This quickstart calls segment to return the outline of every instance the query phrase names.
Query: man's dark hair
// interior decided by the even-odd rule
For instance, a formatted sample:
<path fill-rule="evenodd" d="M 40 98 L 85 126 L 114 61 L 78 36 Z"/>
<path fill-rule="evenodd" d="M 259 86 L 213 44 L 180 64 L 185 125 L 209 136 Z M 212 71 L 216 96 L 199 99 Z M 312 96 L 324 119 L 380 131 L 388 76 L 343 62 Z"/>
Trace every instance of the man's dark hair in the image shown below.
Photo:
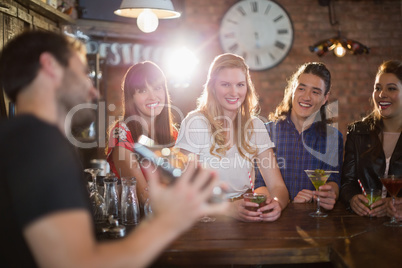
<path fill-rule="evenodd" d="M 35 78 L 40 67 L 39 59 L 41 54 L 45 52 L 51 53 L 62 66 L 67 67 L 68 65 L 69 59 L 72 55 L 73 47 L 70 40 L 67 37 L 57 33 L 41 31 L 26 31 L 16 37 L 7 43 L 0 54 L 0 85 L 12 102 L 15 102 L 18 94 L 21 90 L 32 82 Z"/>

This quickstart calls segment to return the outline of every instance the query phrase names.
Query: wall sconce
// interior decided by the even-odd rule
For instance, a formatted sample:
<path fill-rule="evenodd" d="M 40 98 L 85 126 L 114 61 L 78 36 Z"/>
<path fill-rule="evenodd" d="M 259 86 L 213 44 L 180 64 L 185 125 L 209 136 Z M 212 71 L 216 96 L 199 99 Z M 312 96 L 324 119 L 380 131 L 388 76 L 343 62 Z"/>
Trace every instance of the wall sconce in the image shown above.
<path fill-rule="evenodd" d="M 149 33 L 155 31 L 157 28 L 159 23 L 159 19 L 167 19 L 176 18 L 180 17 L 180 13 L 175 11 L 171 0 L 122 0 L 122 2 L 119 9 L 113 12 L 117 15 L 126 17 L 137 18 L 137 25 L 142 32 Z"/>
<path fill-rule="evenodd" d="M 324 56 L 328 51 L 333 51 L 337 57 L 343 57 L 347 52 L 354 55 L 369 54 L 370 49 L 366 46 L 357 41 L 349 39 L 343 37 L 342 38 L 340 34 L 336 37 L 332 38 L 318 42 L 312 46 L 309 46 L 309 51 L 316 53 L 320 57 Z"/>
<path fill-rule="evenodd" d="M 323 40 L 318 42 L 312 46 L 309 46 L 309 51 L 316 53 L 320 57 L 324 56 L 328 51 L 333 51 L 337 57 L 342 57 L 348 52 L 354 55 L 364 54 L 369 54 L 370 49 L 366 46 L 357 41 L 345 38 L 341 36 L 340 30 L 338 30 L 338 36 L 329 39 Z M 328 6 L 329 16 L 329 21 L 332 26 L 337 25 L 339 28 L 339 23 L 336 19 L 335 12 L 333 8 L 333 2 L 330 0 L 319 0 L 318 3 L 322 6 Z"/>

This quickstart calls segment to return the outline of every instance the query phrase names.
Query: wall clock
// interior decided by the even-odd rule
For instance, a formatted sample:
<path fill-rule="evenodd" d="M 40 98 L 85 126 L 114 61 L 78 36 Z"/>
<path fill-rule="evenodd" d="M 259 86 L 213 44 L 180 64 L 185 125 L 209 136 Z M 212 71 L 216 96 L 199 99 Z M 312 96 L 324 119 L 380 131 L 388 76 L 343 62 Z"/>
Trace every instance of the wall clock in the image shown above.
<path fill-rule="evenodd" d="M 234 4 L 225 14 L 221 22 L 219 35 L 221 44 L 224 52 L 230 52 L 241 56 L 245 59 L 251 70 L 263 70 L 271 68 L 280 63 L 287 55 L 292 47 L 293 39 L 293 27 L 291 19 L 284 8 L 274 1 L 266 0 L 243 0 Z"/>

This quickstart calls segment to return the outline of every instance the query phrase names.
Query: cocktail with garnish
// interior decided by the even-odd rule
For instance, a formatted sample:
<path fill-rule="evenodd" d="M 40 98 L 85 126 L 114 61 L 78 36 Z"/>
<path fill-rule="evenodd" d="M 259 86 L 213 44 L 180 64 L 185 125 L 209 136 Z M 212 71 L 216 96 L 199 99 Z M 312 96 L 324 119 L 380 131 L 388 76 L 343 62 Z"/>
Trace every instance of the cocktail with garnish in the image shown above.
<path fill-rule="evenodd" d="M 372 210 L 371 205 L 376 202 L 382 199 L 381 198 L 382 191 L 381 189 L 365 188 L 365 193 L 366 193 L 365 197 L 367 198 L 368 202 L 369 203 L 362 203 L 371 210 Z"/>
<path fill-rule="evenodd" d="M 385 175 L 381 177 L 380 178 L 380 179 L 382 183 L 385 187 L 390 195 L 391 195 L 393 204 L 395 204 L 395 199 L 402 187 L 402 174 L 401 176 L 389 175 Z M 383 225 L 394 227 L 402 227 L 402 223 L 398 222 L 395 218 L 396 217 L 391 217 L 391 221 L 383 223 L 385 224 Z"/>
<path fill-rule="evenodd" d="M 317 169 L 315 170 L 305 170 L 306 173 L 309 178 L 317 191 L 319 191 L 319 187 L 325 184 L 328 178 L 330 177 L 331 173 L 338 173 L 338 171 L 325 171 L 321 169 Z M 317 209 L 316 211 L 309 214 L 312 217 L 326 217 L 329 215 L 320 211 L 320 199 L 318 195 L 317 197 Z"/>
<path fill-rule="evenodd" d="M 266 205 L 267 196 L 263 194 L 249 193 L 245 193 L 247 194 L 243 194 L 244 201 L 248 202 L 252 202 L 257 204 L 260 206 L 256 207 L 246 206 L 246 209 L 256 212 L 258 209 Z"/>

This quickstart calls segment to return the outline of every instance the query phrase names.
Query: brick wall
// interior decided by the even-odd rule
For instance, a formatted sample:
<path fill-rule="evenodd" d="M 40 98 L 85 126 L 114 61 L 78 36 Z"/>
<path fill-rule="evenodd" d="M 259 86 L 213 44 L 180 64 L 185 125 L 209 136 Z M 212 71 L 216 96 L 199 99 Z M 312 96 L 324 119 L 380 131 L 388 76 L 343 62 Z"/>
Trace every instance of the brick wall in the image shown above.
<path fill-rule="evenodd" d="M 400 1 L 375 1 L 343 0 L 335 1 L 335 12 L 341 28 L 342 35 L 360 42 L 371 48 L 370 54 L 357 56 L 347 55 L 342 58 L 337 58 L 331 52 L 321 58 L 309 51 L 308 46 L 321 40 L 336 36 L 338 28 L 329 24 L 328 7 L 321 7 L 317 0 L 277 0 L 288 12 L 293 22 L 294 28 L 294 41 L 292 49 L 286 59 L 276 67 L 265 71 L 257 72 L 252 72 L 252 78 L 260 97 L 261 115 L 266 117 L 268 113 L 274 110 L 283 97 L 283 90 L 286 84 L 286 78 L 292 74 L 300 64 L 310 61 L 323 61 L 331 71 L 333 79 L 333 84 L 330 101 L 339 101 L 339 129 L 345 136 L 347 124 L 360 118 L 371 110 L 370 101 L 376 71 L 379 64 L 388 59 L 402 59 L 402 5 Z M 186 89 L 186 93 L 171 90 L 173 102 L 180 107 L 185 113 L 195 108 L 195 98 L 200 94 L 202 86 L 205 81 L 208 67 L 213 58 L 222 52 L 218 35 L 220 22 L 224 14 L 236 0 L 185 0 L 185 10 L 179 28 L 188 32 L 188 38 L 194 41 L 201 59 L 197 76 L 190 88 Z"/>

